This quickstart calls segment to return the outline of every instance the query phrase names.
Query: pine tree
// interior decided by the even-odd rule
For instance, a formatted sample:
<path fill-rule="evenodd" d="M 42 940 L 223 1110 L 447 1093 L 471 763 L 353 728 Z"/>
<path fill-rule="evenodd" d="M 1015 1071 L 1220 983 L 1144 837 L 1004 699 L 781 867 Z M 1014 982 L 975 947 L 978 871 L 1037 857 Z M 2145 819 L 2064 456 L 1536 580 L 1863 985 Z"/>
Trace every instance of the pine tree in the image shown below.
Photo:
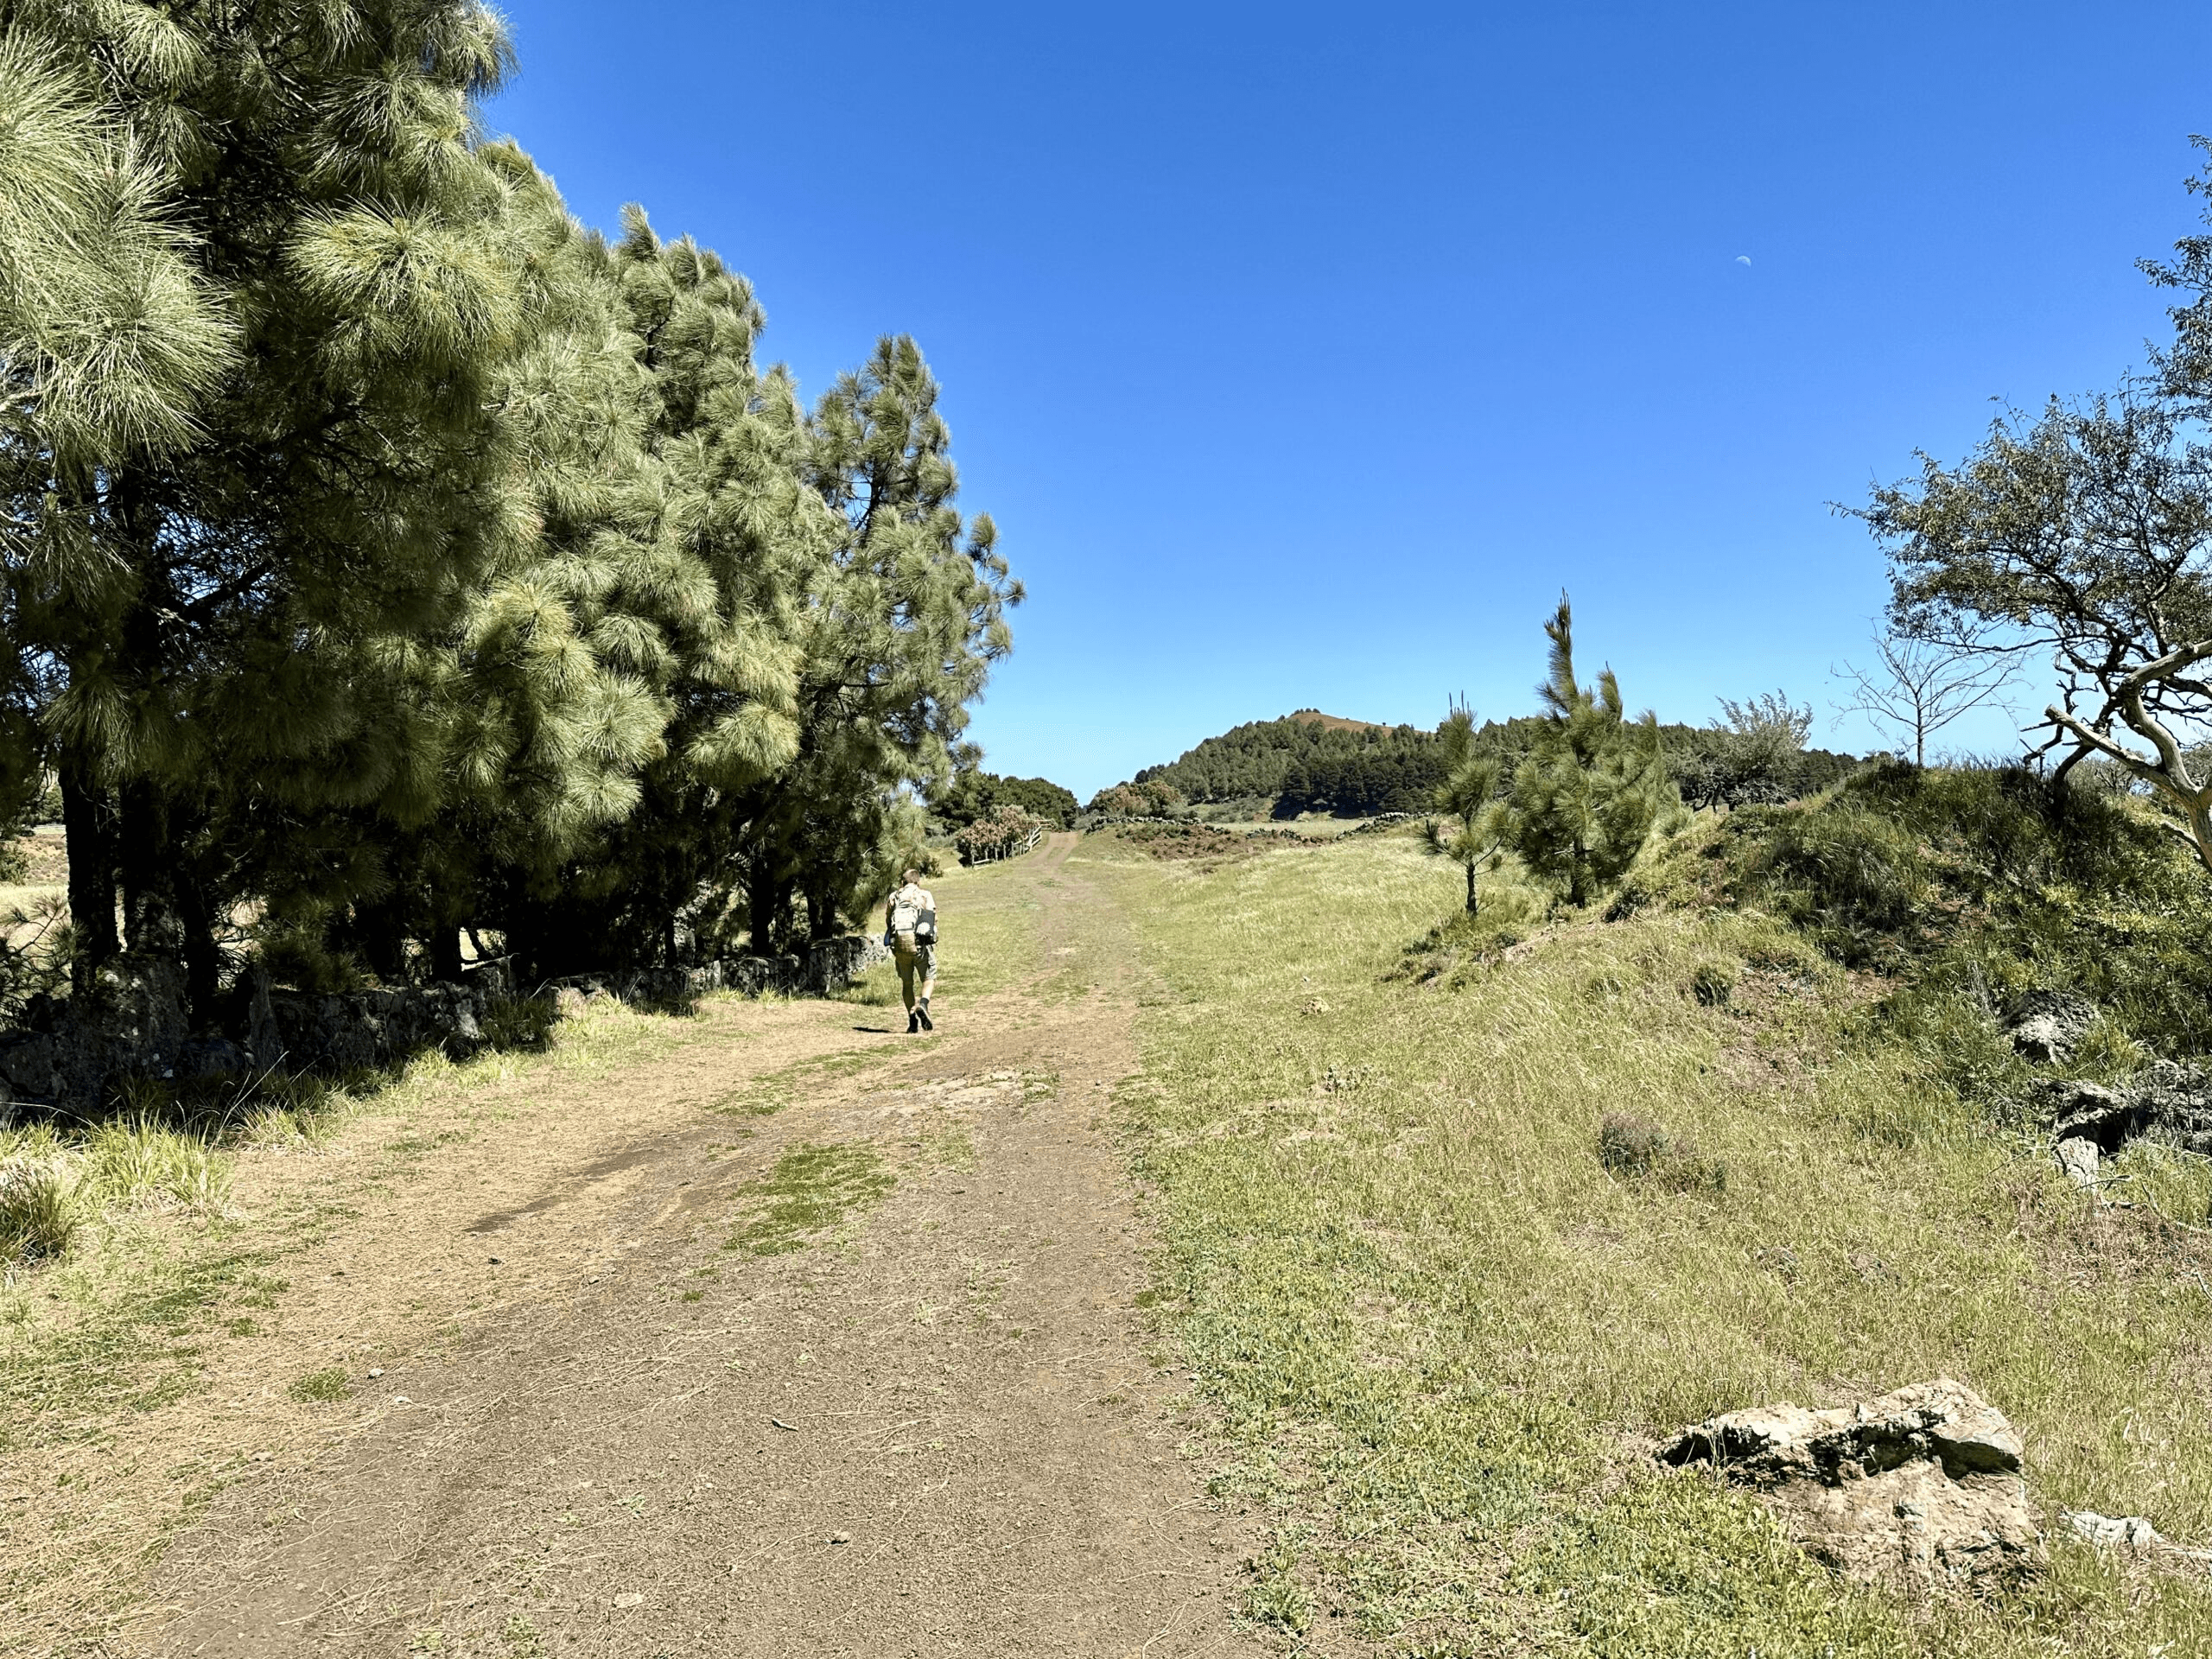
<path fill-rule="evenodd" d="M 1555 615 L 1545 626 L 1551 642 L 1549 676 L 1537 689 L 1545 709 L 1533 747 L 1515 774 L 1511 792 L 1510 843 L 1530 873 L 1561 885 L 1569 903 L 1583 906 L 1605 886 L 1624 874 L 1663 813 L 1680 803 L 1668 773 L 1656 715 L 1648 711 L 1634 723 L 1626 720 L 1618 681 L 1608 668 L 1591 688 L 1577 681 L 1573 658 L 1571 607 L 1564 594 Z"/>
<path fill-rule="evenodd" d="M 58 613 L 112 610 L 124 579 L 99 502 L 103 480 L 145 458 L 169 455 L 201 435 L 198 410 L 232 363 L 236 332 L 196 267 L 194 242 L 165 210 L 175 181 L 137 139 L 67 41 L 9 18 L 0 37 L 0 83 L 8 86 L 8 112 L 0 121 L 0 480 L 6 502 L 0 535 L 8 657 L 0 698 L 0 804 L 10 819 L 52 753 L 52 725 L 75 716 L 96 725 L 116 710 L 70 709 L 71 679 L 44 635 Z M 114 948 L 111 887 L 92 880 L 103 861 L 96 855 L 72 863 L 72 895 L 87 961 Z M 62 771 L 82 842 L 105 836 L 82 810 L 86 773 L 81 761 Z"/>
<path fill-rule="evenodd" d="M 764 798 L 748 857 L 750 925 L 755 941 L 779 940 L 789 933 L 791 894 L 804 894 L 810 931 L 825 931 L 854 884 L 889 875 L 900 820 L 891 810 L 905 787 L 940 787 L 954 772 L 957 746 L 992 664 L 1011 647 L 1004 611 L 1020 600 L 987 514 L 966 523 L 951 504 L 958 489 L 947 428 L 936 409 L 938 386 L 914 341 L 903 337 L 882 339 L 865 367 L 843 376 L 819 401 L 810 424 L 809 479 L 839 525 L 826 556 L 813 570 L 798 616 L 799 741 L 797 765 Z"/>
<path fill-rule="evenodd" d="M 638 806 L 642 770 L 664 754 L 671 706 L 652 681 L 667 648 L 651 621 L 624 604 L 621 583 L 665 532 L 666 471 L 647 448 L 653 388 L 626 330 L 617 264 L 603 242 L 573 223 L 550 182 L 510 144 L 481 152 L 506 187 L 503 218 L 519 270 L 526 328 L 499 377 L 493 406 L 504 423 L 527 508 L 518 533 L 498 541 L 454 628 L 410 651 L 407 664 L 426 755 L 438 766 L 433 792 L 410 814 L 353 814 L 347 822 L 382 862 L 383 879 L 339 894 L 272 893 L 269 912 L 278 927 L 327 931 L 388 979 L 406 971 L 408 940 L 423 940 L 431 973 L 448 979 L 461 971 L 460 931 L 480 924 L 516 887 L 558 882 L 566 860 Z"/>
<path fill-rule="evenodd" d="M 518 274 L 498 226 L 502 187 L 473 146 L 474 103 L 505 71 L 507 48 L 496 18 L 473 0 L 379 0 L 338 8 L 303 0 L 247 8 L 33 3 L 0 13 L 0 27 L 33 54 L 78 67 L 115 148 L 158 184 L 168 252 L 187 273 L 162 289 L 175 308 L 195 296 L 235 330 L 235 344 L 188 438 L 133 444 L 54 485 L 78 560 L 22 558 L 10 571 L 16 648 L 46 669 L 33 709 L 60 775 L 70 837 L 79 984 L 118 945 L 110 920 L 118 885 L 131 948 L 184 957 L 202 1013 L 217 985 L 217 930 L 232 897 L 253 886 L 228 832 L 264 815 L 353 806 L 416 814 L 435 804 L 435 744 L 413 690 L 410 654 L 423 637 L 451 624 L 494 549 L 519 532 L 525 499 L 492 393 L 518 324 Z"/>
<path fill-rule="evenodd" d="M 1462 704 L 1454 708 L 1439 731 L 1439 747 L 1446 777 L 1433 791 L 1433 805 L 1443 817 L 1431 819 L 1425 824 L 1426 844 L 1431 851 L 1462 865 L 1465 878 L 1465 912 L 1471 916 L 1478 911 L 1478 877 L 1480 873 L 1495 868 L 1514 830 L 1513 810 L 1499 792 L 1504 767 L 1497 754 L 1481 748 L 1471 709 Z"/>

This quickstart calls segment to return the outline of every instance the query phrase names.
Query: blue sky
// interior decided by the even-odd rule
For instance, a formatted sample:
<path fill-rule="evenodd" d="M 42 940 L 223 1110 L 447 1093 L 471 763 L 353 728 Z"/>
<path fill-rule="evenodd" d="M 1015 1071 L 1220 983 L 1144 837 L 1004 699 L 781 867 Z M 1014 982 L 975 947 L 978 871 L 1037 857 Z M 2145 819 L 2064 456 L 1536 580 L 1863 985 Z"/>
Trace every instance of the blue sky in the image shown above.
<path fill-rule="evenodd" d="M 1433 724 L 1462 690 L 1486 716 L 1529 711 L 1550 606 L 1571 589 L 1584 664 L 1611 664 L 1631 703 L 1702 722 L 1719 697 L 1780 685 L 1821 710 L 1821 742 L 1863 749 L 1874 734 L 1830 715 L 1830 665 L 1863 649 L 1884 591 L 1878 550 L 1828 505 L 1972 445 L 1994 407 L 2110 384 L 2164 328 L 2164 300 L 2133 266 L 2197 226 L 2190 133 L 2212 130 L 2212 10 L 2183 4 L 1479 5 L 906 5 L 512 0 L 521 73 L 487 115 L 535 154 L 586 222 L 612 226 L 624 201 L 717 249 L 753 279 L 770 317 L 764 348 L 817 391 L 886 331 L 913 334 L 943 381 L 967 508 L 991 511 L 1030 598 L 973 728 L 994 771 L 1048 775 L 1085 795 L 1231 725 L 1311 705 L 1353 717 Z M 1958 733 L 1978 747 L 2005 741 L 2002 720 Z"/>

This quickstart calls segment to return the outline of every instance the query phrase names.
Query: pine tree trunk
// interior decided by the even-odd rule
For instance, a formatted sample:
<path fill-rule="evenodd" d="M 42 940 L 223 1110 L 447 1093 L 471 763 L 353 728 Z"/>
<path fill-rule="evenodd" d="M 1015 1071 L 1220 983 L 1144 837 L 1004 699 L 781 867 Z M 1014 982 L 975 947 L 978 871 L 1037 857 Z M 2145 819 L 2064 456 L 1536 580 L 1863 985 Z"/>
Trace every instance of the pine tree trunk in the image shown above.
<path fill-rule="evenodd" d="M 1472 861 L 1465 866 L 1466 886 L 1465 912 L 1471 916 L 1478 914 L 1477 867 Z"/>
<path fill-rule="evenodd" d="M 438 923 L 432 927 L 429 940 L 430 969 L 433 979 L 441 982 L 457 983 L 464 977 L 460 928 L 457 924 Z"/>
<path fill-rule="evenodd" d="M 65 760 L 59 770 L 68 866 L 67 895 L 74 941 L 72 966 L 72 990 L 79 998 L 90 993 L 99 969 L 119 953 L 120 944 L 116 928 L 112 809 L 104 791 L 87 780 L 77 766 Z"/>
<path fill-rule="evenodd" d="M 172 876 L 174 852 L 169 841 L 168 804 L 155 785 L 143 779 L 127 781 L 121 789 L 117 836 L 118 868 L 122 887 L 125 944 L 131 953 L 177 959 L 182 955 L 182 930 L 177 916 Z"/>
<path fill-rule="evenodd" d="M 749 923 L 752 951 L 757 956 L 772 957 L 779 954 L 785 927 L 783 922 L 789 911 L 790 892 L 788 878 L 757 874 L 748 890 Z"/>
<path fill-rule="evenodd" d="M 370 970 L 386 984 L 397 986 L 405 979 L 405 931 L 397 903 L 388 899 L 354 905 L 348 933 L 352 943 Z"/>
<path fill-rule="evenodd" d="M 182 947 L 186 974 L 186 995 L 192 1024 L 197 1028 L 206 1029 L 214 1024 L 220 990 L 220 950 L 214 936 L 215 916 L 205 887 L 189 870 L 180 871 L 175 883 L 178 916 L 183 930 Z"/>

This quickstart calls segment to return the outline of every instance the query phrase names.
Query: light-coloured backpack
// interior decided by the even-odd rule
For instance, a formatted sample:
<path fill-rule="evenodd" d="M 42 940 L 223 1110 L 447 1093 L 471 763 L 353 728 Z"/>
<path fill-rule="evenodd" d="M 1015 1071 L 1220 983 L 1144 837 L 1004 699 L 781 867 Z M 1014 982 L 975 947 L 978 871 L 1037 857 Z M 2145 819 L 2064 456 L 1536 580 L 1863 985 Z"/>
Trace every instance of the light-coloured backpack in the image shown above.
<path fill-rule="evenodd" d="M 911 895 L 912 890 L 902 887 L 893 896 L 891 916 L 891 930 L 895 933 L 912 935 L 918 928 L 920 914 L 919 906 Z"/>
<path fill-rule="evenodd" d="M 898 937 L 903 947 L 910 950 L 916 943 L 934 944 L 936 937 L 936 919 L 933 909 L 923 909 L 918 899 L 918 889 L 903 887 L 894 893 L 891 911 L 891 932 Z"/>

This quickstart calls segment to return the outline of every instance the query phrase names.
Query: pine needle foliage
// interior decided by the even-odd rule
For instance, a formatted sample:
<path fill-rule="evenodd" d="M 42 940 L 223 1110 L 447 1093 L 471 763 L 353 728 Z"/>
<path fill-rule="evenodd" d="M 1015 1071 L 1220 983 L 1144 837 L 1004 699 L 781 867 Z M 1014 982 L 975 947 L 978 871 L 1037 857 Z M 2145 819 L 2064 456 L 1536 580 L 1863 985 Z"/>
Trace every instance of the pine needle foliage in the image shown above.
<path fill-rule="evenodd" d="M 1471 709 L 1457 705 L 1440 729 L 1440 750 L 1446 772 L 1433 798 L 1438 813 L 1424 824 L 1427 849 L 1463 866 L 1465 880 L 1465 912 L 1471 917 L 1478 912 L 1478 880 L 1479 874 L 1497 868 L 1514 832 L 1513 809 L 1501 796 L 1504 765 L 1497 754 L 1481 747 Z"/>
<path fill-rule="evenodd" d="M 527 155 L 481 137 L 476 107 L 512 67 L 504 26 L 480 0 L 279 0 L 252 7 L 0 0 L 0 818 L 15 815 L 54 776 L 69 836 L 73 991 L 92 996 L 125 953 L 182 959 L 198 1022 L 234 1020 L 244 969 L 255 965 L 325 982 L 460 973 L 464 936 L 545 969 L 677 962 L 741 944 L 781 950 L 856 913 L 920 829 L 918 795 L 976 758 L 960 738 L 1019 599 L 987 517 L 963 518 L 936 383 L 912 340 L 890 337 L 809 411 L 787 372 L 755 364 L 763 314 L 747 281 L 690 238 L 663 239 L 635 208 L 613 243 L 581 228 Z"/>
<path fill-rule="evenodd" d="M 1513 776 L 1509 843 L 1531 874 L 1558 885 L 1569 904 L 1581 906 L 1624 874 L 1663 815 L 1681 804 L 1667 767 L 1656 715 L 1648 711 L 1632 722 L 1626 717 L 1618 680 L 1608 667 L 1591 687 L 1579 682 L 1573 658 L 1571 604 L 1563 594 L 1556 614 L 1544 627 L 1550 641 L 1549 673 L 1537 689 L 1544 710 L 1535 743 Z"/>

